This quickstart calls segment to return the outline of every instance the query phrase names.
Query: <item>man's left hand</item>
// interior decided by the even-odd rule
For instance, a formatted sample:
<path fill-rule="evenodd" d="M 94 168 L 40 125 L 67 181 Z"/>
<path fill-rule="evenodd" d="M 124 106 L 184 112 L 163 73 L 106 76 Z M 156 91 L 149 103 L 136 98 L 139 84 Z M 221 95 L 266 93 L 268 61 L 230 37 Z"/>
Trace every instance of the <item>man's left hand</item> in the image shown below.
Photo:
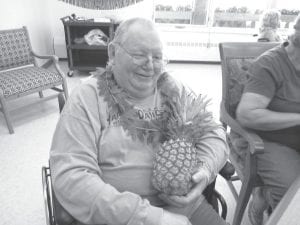
<path fill-rule="evenodd" d="M 204 168 L 200 168 L 192 177 L 192 180 L 195 184 L 188 194 L 184 196 L 168 195 L 163 193 L 158 196 L 164 201 L 171 206 L 180 207 L 185 207 L 194 203 L 198 201 L 201 196 L 203 191 L 209 183 L 209 179 L 210 175 L 208 170 Z"/>

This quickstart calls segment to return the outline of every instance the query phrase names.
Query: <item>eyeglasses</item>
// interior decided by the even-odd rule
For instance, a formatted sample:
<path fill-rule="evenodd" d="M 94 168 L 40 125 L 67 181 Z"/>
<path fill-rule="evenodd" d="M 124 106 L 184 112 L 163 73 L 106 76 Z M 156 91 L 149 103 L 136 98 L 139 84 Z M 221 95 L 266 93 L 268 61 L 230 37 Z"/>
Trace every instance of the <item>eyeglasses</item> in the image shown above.
<path fill-rule="evenodd" d="M 126 54 L 132 58 L 133 63 L 139 66 L 143 66 L 147 64 L 149 60 L 149 56 L 148 55 L 138 54 L 133 54 L 131 53 L 120 44 L 118 43 L 116 43 Z M 151 60 L 153 64 L 154 67 L 159 68 L 163 67 L 164 66 L 168 63 L 168 59 L 167 61 L 166 57 L 158 55 L 159 56 L 151 56 Z"/>

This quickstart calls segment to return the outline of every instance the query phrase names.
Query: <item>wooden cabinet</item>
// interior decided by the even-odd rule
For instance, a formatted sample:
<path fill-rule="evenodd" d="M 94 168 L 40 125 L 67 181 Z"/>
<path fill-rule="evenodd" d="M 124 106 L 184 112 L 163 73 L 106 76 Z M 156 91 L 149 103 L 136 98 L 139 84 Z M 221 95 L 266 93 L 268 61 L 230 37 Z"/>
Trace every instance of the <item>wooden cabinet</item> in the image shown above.
<path fill-rule="evenodd" d="M 114 28 L 117 26 L 111 21 L 96 22 L 92 20 L 77 20 L 68 16 L 61 19 L 63 23 L 65 32 L 65 37 L 67 52 L 68 63 L 69 69 L 68 76 L 73 76 L 74 70 L 87 71 L 94 71 L 98 67 L 105 67 L 108 59 L 107 45 L 88 45 L 84 40 L 84 36 L 94 29 L 100 29 L 108 38 L 108 42 L 113 39 Z"/>

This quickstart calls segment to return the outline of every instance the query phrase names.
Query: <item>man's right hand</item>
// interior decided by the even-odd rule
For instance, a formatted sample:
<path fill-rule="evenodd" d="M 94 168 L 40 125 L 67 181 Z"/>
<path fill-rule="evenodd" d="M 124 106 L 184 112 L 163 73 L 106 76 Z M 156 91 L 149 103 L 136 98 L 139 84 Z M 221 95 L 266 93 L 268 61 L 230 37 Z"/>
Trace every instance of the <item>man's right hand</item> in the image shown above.
<path fill-rule="evenodd" d="M 161 224 L 162 225 L 192 225 L 187 217 L 179 214 L 172 213 L 166 210 L 164 210 L 162 219 Z"/>

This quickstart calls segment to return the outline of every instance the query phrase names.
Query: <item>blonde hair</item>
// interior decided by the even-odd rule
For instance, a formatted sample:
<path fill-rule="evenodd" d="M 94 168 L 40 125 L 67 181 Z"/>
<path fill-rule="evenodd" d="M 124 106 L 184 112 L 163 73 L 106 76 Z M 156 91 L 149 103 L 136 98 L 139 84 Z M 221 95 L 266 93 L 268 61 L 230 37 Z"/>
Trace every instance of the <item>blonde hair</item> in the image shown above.
<path fill-rule="evenodd" d="M 270 41 L 280 41 L 281 39 L 279 35 L 277 34 L 277 30 L 280 26 L 280 21 L 281 13 L 277 10 L 268 10 L 264 12 L 260 19 L 260 25 L 259 30 L 260 36 L 259 34 L 259 39 L 267 39 Z"/>
<path fill-rule="evenodd" d="M 280 27 L 280 21 L 281 13 L 277 10 L 268 10 L 264 12 L 260 20 L 260 28 L 263 32 L 264 29 L 276 29 Z"/>

